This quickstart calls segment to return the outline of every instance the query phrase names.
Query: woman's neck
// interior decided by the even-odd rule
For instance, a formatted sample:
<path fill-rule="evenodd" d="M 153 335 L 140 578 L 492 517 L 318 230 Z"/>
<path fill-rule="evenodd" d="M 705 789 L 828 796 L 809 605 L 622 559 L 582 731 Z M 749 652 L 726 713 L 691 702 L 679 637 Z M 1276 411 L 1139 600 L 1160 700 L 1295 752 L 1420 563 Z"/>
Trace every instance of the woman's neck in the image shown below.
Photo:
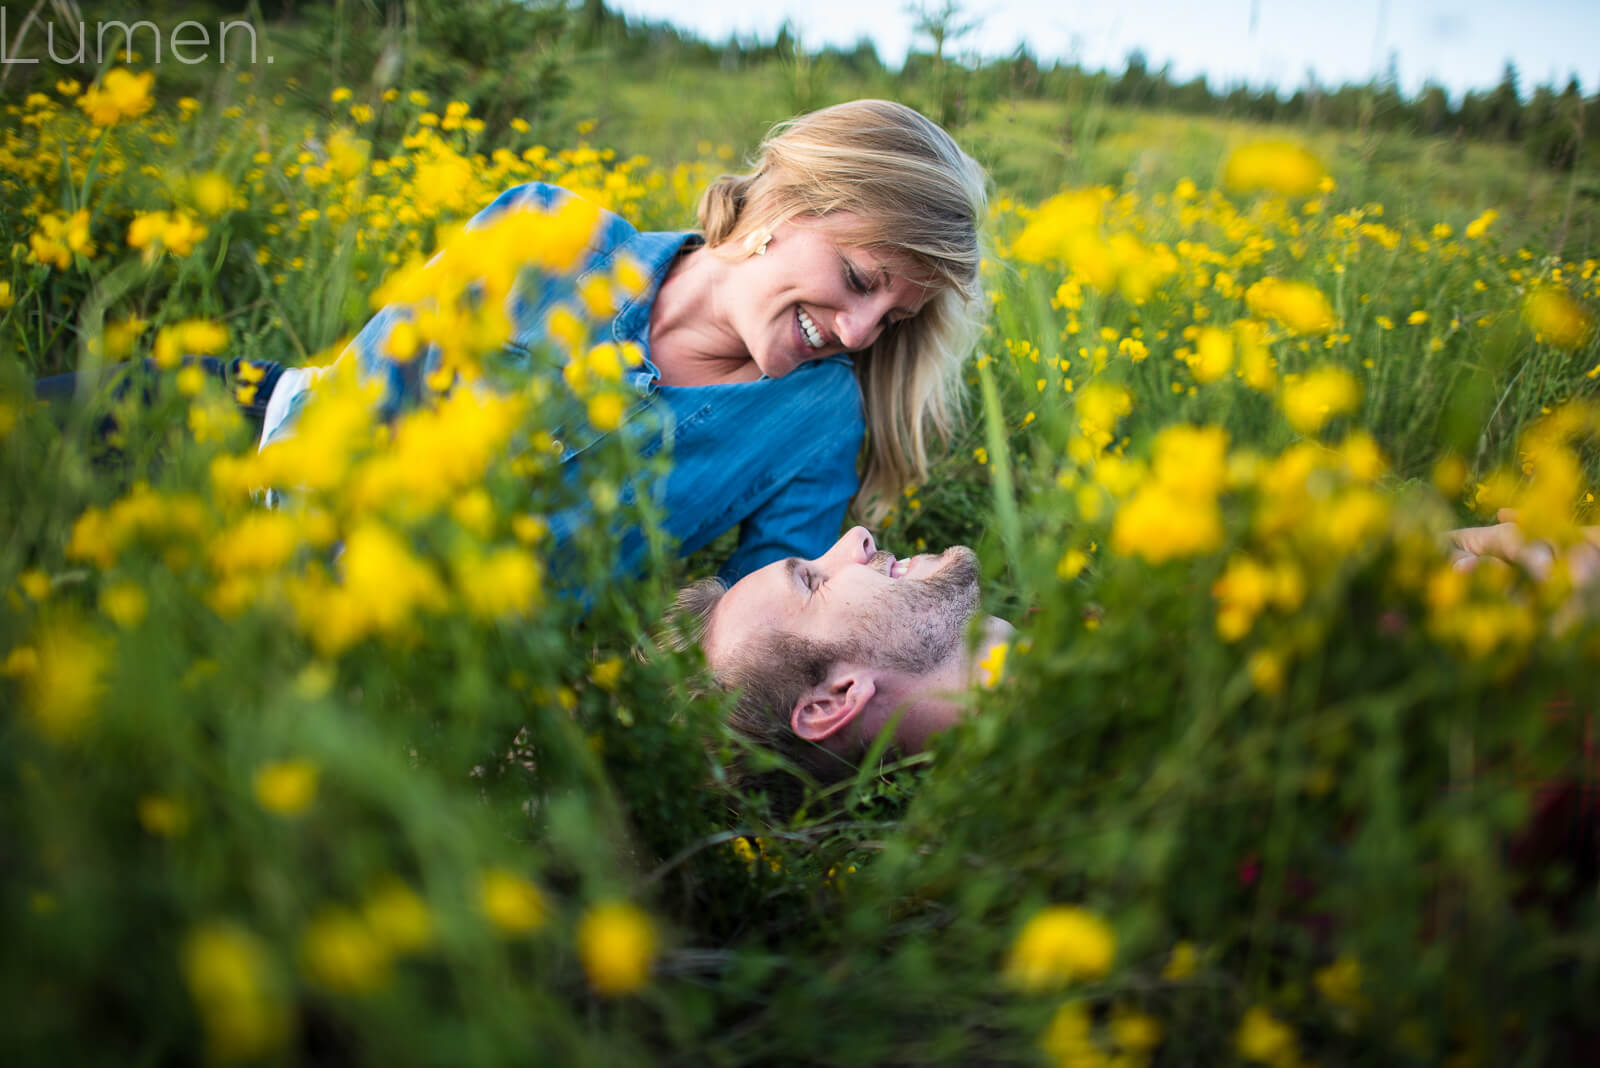
<path fill-rule="evenodd" d="M 718 292 L 731 264 L 713 254 L 703 244 L 680 255 L 669 269 L 652 306 L 649 325 L 649 344 L 651 359 L 660 373 L 660 384 L 672 386 L 695 386 L 750 381 L 760 378 L 760 372 L 739 337 L 728 326 L 718 301 Z"/>

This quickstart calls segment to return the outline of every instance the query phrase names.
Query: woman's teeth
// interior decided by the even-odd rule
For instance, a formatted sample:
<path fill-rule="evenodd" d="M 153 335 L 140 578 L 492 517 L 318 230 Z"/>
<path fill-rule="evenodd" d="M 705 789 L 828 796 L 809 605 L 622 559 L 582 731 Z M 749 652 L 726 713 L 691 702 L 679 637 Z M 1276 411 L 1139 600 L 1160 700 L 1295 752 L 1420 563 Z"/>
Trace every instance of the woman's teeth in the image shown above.
<path fill-rule="evenodd" d="M 822 335 L 820 330 L 804 309 L 797 309 L 798 320 L 804 335 L 811 348 L 816 349 L 821 348 L 823 343 Z"/>

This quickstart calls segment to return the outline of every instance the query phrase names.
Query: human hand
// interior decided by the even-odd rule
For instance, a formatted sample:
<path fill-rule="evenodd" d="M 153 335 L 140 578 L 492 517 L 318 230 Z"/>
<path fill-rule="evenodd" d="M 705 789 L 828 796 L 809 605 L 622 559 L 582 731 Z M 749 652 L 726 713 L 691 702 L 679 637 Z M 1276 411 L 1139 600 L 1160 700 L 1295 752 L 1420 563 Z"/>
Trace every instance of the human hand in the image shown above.
<path fill-rule="evenodd" d="M 1498 511 L 1496 525 L 1456 529 L 1449 532 L 1452 566 L 1458 571 L 1470 571 L 1486 563 L 1492 566 L 1519 565 L 1537 581 L 1542 582 L 1548 578 L 1557 559 L 1565 559 L 1574 587 L 1585 586 L 1600 578 L 1600 527 L 1583 528 L 1584 540 L 1558 557 L 1557 550 L 1547 541 L 1527 539 L 1516 522 L 1516 510 L 1504 508 Z"/>

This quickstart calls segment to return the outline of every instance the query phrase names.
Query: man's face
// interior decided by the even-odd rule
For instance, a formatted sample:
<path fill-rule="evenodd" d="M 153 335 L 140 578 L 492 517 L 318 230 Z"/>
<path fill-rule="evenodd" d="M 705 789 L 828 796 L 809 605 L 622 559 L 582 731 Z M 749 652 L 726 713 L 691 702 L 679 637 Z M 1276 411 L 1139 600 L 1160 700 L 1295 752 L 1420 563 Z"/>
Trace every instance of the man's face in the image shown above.
<path fill-rule="evenodd" d="M 978 563 L 971 549 L 958 545 L 936 556 L 927 554 L 901 560 L 878 550 L 870 533 L 858 526 L 847 532 L 828 552 L 814 560 L 787 559 L 758 570 L 736 583 L 724 596 L 714 612 L 704 646 L 712 671 L 721 672 L 743 650 L 750 650 L 774 634 L 783 634 L 829 645 L 856 662 L 922 675 L 962 652 L 967 625 L 978 607 Z"/>

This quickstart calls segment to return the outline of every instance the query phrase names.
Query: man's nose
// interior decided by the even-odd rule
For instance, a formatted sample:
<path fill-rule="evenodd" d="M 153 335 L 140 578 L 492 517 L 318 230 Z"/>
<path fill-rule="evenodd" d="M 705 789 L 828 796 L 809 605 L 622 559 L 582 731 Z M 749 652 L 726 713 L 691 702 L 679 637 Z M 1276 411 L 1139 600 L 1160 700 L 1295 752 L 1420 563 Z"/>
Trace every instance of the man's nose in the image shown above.
<path fill-rule="evenodd" d="M 870 532 L 864 526 L 855 526 L 845 533 L 826 555 L 827 562 L 840 564 L 867 563 L 878 549 Z"/>

